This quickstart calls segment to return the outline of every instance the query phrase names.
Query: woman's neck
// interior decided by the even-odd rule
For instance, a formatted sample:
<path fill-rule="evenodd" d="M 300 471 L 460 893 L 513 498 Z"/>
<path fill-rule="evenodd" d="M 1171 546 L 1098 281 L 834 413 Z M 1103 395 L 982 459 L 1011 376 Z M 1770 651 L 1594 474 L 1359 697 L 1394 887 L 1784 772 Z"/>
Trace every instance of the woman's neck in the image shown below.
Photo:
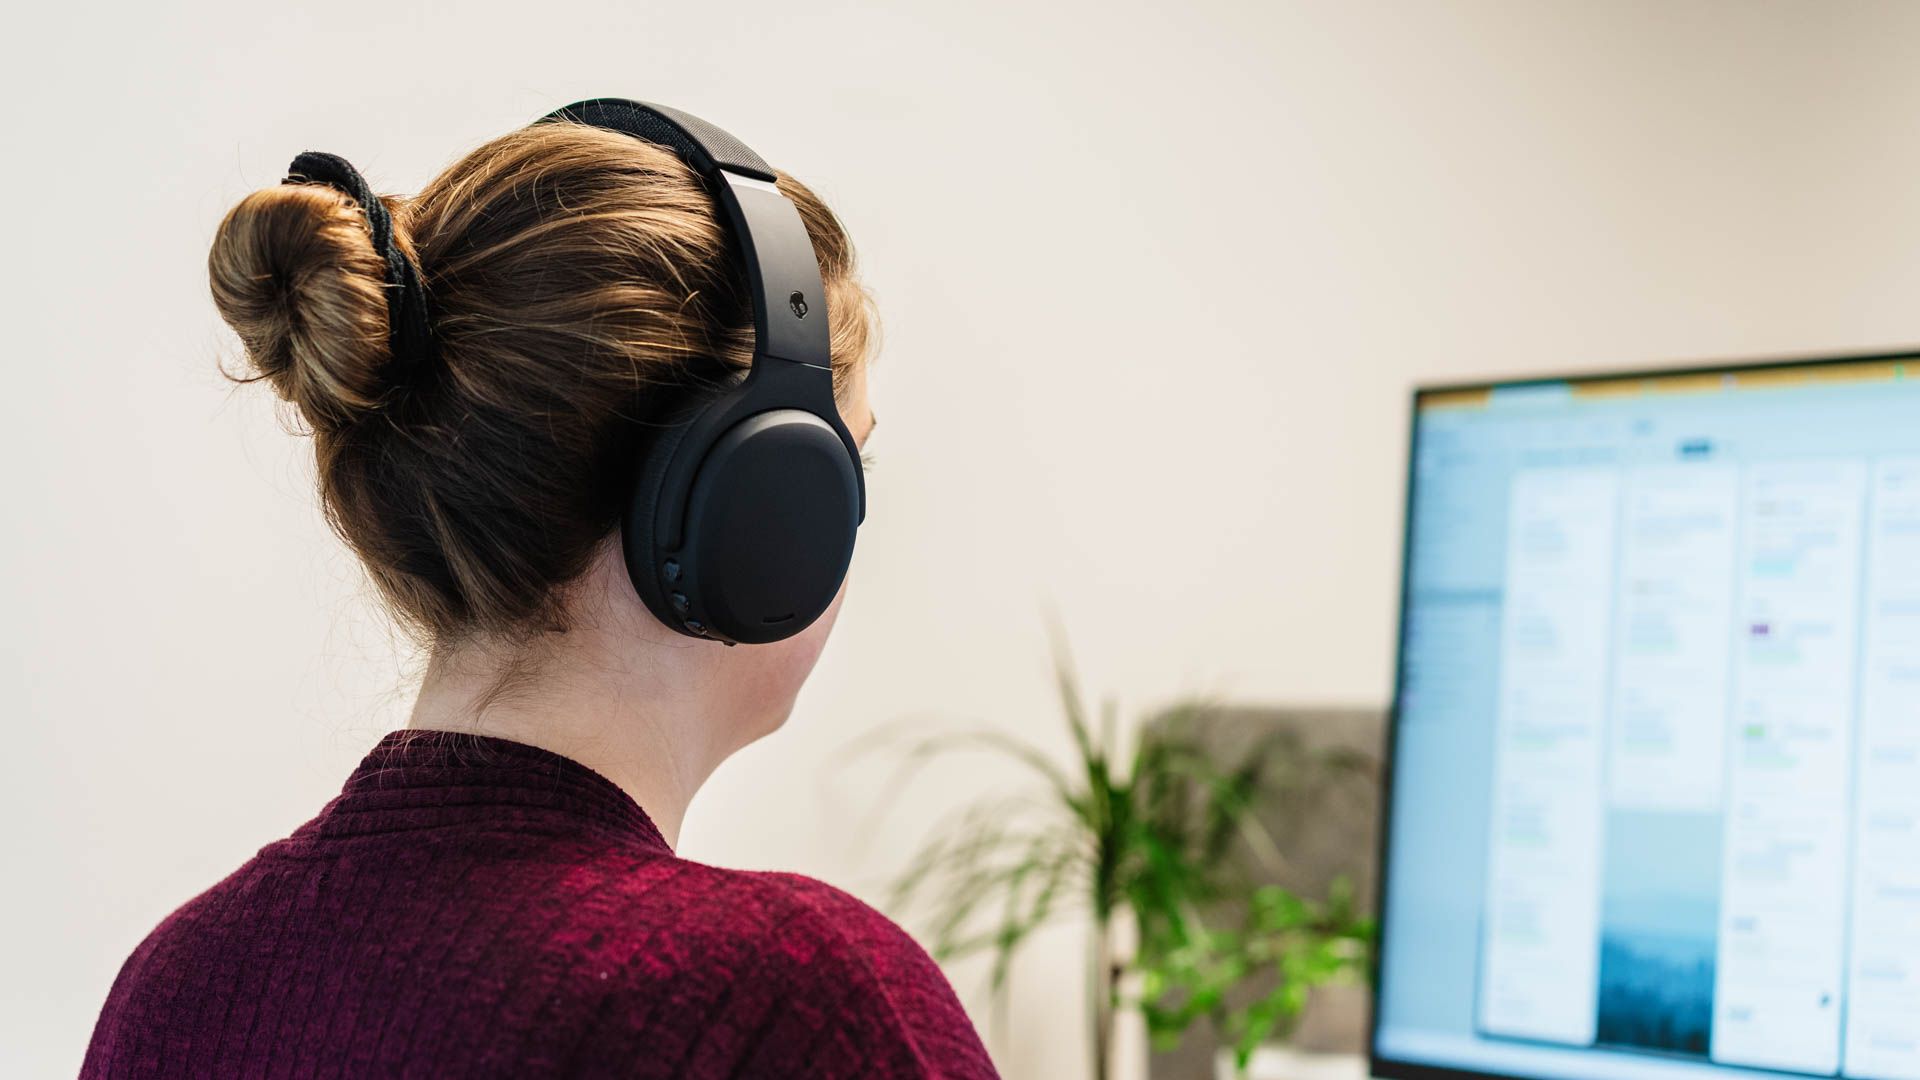
<path fill-rule="evenodd" d="M 408 725 L 412 728 L 468 732 L 523 742 L 575 760 L 618 784 L 649 815 L 670 845 L 676 845 L 688 805 L 707 778 L 729 755 L 784 724 L 837 616 L 841 597 L 804 633 L 771 645 L 734 648 L 681 636 L 657 621 L 634 595 L 617 541 L 608 541 L 567 596 L 566 631 L 541 633 L 528 640 L 472 639 L 435 649 Z"/>
<path fill-rule="evenodd" d="M 687 649 L 637 647 L 588 627 L 532 645 L 461 644 L 434 652 L 408 724 L 410 728 L 465 732 L 503 738 L 539 747 L 572 759 L 609 778 L 641 806 L 671 845 L 675 845 L 691 799 L 716 766 L 737 748 L 709 695 L 695 693 L 711 680 L 702 676 Z"/>

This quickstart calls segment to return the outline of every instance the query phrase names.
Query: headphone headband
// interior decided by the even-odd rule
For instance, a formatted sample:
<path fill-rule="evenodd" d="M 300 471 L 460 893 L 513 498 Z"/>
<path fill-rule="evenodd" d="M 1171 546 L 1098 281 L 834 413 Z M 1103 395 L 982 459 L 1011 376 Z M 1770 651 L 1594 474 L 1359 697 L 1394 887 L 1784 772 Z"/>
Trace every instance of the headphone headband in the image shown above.
<path fill-rule="evenodd" d="M 539 122 L 574 122 L 604 128 L 673 150 L 706 181 L 742 251 L 755 319 L 756 338 L 755 367 L 768 358 L 831 371 L 830 338 L 823 285 L 810 236 L 793 203 L 777 189 L 774 169 L 742 142 L 715 125 L 670 107 L 619 98 L 598 98 L 571 104 L 549 114 Z"/>
<path fill-rule="evenodd" d="M 672 149 L 704 177 L 720 167 L 767 181 L 775 180 L 775 174 L 765 161 L 729 133 L 697 117 L 666 106 L 617 98 L 596 98 L 566 106 L 541 119 L 540 123 L 566 121 L 616 131 Z"/>

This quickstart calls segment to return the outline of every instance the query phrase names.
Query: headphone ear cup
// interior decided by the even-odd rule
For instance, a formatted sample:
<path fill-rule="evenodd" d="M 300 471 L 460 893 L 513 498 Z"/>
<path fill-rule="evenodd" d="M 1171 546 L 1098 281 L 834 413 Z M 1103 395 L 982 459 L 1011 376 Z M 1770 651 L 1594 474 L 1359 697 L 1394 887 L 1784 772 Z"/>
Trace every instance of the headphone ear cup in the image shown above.
<path fill-rule="evenodd" d="M 761 645 L 801 633 L 831 606 L 843 583 L 852 555 L 861 513 L 858 468 L 839 430 L 808 409 L 787 407 L 754 412 L 732 422 L 701 448 L 697 472 L 687 492 L 685 521 L 674 557 L 685 560 L 692 611 L 711 635 L 730 642 Z"/>
<path fill-rule="evenodd" d="M 860 519 L 860 471 L 839 430 L 808 409 L 775 408 L 754 412 L 750 401 L 727 395 L 684 412 L 643 450 L 623 524 L 623 552 L 631 584 L 651 613 L 668 627 L 689 636 L 758 645 L 791 637 L 807 627 L 830 606 L 846 575 Z M 678 522 L 671 540 L 658 534 L 662 517 Z"/>

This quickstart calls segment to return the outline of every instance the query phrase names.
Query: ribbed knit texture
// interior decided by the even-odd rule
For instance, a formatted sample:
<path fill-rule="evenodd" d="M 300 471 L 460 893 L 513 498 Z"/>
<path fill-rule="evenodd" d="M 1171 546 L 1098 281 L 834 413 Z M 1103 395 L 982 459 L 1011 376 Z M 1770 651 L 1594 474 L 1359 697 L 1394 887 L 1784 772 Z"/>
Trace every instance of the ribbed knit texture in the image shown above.
<path fill-rule="evenodd" d="M 676 857 L 639 806 L 608 780 L 565 757 L 503 739 L 399 731 L 384 738 L 317 817 L 164 920 L 126 961 L 102 1010 L 82 1072 L 86 1077 L 544 1077 L 993 1077 L 990 1060 L 944 977 L 924 951 L 886 917 L 837 889 L 799 875 L 722 870 Z"/>

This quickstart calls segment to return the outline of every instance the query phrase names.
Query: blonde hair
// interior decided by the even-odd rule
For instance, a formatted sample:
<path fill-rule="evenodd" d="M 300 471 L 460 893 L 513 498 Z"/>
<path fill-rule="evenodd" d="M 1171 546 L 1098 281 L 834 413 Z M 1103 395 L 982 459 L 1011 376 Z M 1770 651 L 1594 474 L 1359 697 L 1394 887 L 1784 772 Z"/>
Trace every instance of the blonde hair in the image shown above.
<path fill-rule="evenodd" d="M 410 200 L 386 198 L 398 245 L 417 263 L 429 293 L 438 357 L 423 370 L 402 369 L 390 352 L 384 264 L 361 208 L 337 189 L 284 184 L 246 196 L 221 222 L 208 259 L 215 305 L 246 348 L 249 381 L 263 378 L 298 411 L 315 442 L 320 493 L 330 523 L 358 555 L 397 619 L 428 640 L 563 628 L 559 592 L 585 570 L 597 548 L 617 527 L 639 443 L 660 406 L 747 368 L 754 331 L 738 258 L 699 178 L 672 151 L 598 128 L 554 122 L 514 131 L 471 151 Z M 782 172 L 777 186 L 796 204 L 813 242 L 827 296 L 835 386 L 840 393 L 877 340 L 872 300 L 855 275 L 855 253 L 838 219 L 812 191 Z"/>

